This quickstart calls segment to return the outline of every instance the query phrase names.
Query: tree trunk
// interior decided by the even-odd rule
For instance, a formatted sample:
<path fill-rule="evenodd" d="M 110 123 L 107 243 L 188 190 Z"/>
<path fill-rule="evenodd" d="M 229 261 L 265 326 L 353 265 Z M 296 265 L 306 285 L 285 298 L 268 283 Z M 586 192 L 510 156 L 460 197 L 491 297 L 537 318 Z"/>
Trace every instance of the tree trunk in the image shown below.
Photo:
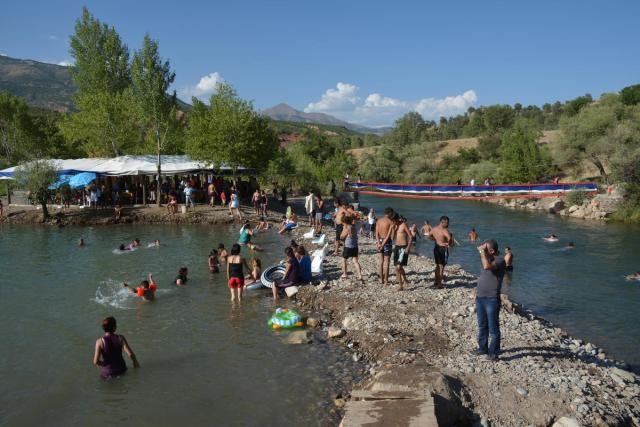
<path fill-rule="evenodd" d="M 157 151 L 157 166 L 156 189 L 156 203 L 157 207 L 161 207 L 161 152 L 161 148 L 159 131 L 160 130 L 156 129 Z"/>
<path fill-rule="evenodd" d="M 591 160 L 593 164 L 597 167 L 601 176 L 608 185 L 608 176 L 606 173 L 603 165 L 599 158 L 592 156 Z"/>
<path fill-rule="evenodd" d="M 47 204 L 46 201 L 42 201 L 44 202 L 41 202 L 43 218 L 43 221 L 47 220 L 49 216 L 47 208 Z"/>

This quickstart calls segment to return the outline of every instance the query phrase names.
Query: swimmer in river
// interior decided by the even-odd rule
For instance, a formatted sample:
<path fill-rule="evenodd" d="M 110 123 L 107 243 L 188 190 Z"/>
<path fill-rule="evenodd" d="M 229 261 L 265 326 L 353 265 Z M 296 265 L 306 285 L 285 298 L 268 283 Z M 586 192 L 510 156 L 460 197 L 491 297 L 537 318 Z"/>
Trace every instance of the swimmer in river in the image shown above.
<path fill-rule="evenodd" d="M 81 247 L 85 245 L 84 239 L 82 238 L 81 237 L 78 241 L 77 245 Z"/>
<path fill-rule="evenodd" d="M 135 238 L 130 245 L 132 247 L 139 247 L 141 244 L 139 239 L 137 238 Z"/>
<path fill-rule="evenodd" d="M 155 297 L 155 293 L 157 289 L 157 283 L 155 282 L 151 273 L 148 274 L 148 280 L 141 281 L 139 287 L 135 288 L 129 285 L 126 282 L 122 285 L 130 290 L 145 301 L 152 301 Z"/>
<path fill-rule="evenodd" d="M 187 267 L 181 267 L 175 280 L 175 284 L 179 286 L 185 286 L 188 279 L 187 277 L 188 271 Z"/>
<path fill-rule="evenodd" d="M 132 249 L 128 246 L 123 245 L 125 244 L 121 244 L 118 249 L 121 251 L 128 251 Z"/>
<path fill-rule="evenodd" d="M 157 240 L 155 240 L 147 245 L 148 248 L 155 247 L 159 247 L 160 245 L 160 241 L 156 239 Z"/>
<path fill-rule="evenodd" d="M 472 228 L 470 232 L 468 234 L 468 239 L 471 241 L 477 241 L 479 240 L 479 236 L 475 228 Z"/>
<path fill-rule="evenodd" d="M 269 225 L 264 216 L 261 216 L 257 226 L 256 229 L 257 231 L 261 231 L 266 230 L 269 228 Z"/>
<path fill-rule="evenodd" d="M 246 282 L 244 286 L 246 289 L 246 285 L 256 282 L 260 281 L 260 277 L 262 272 L 262 264 L 260 258 L 253 258 L 250 264 L 251 268 L 251 272 L 245 276 Z"/>
<path fill-rule="evenodd" d="M 545 237 L 542 239 L 548 242 L 558 242 L 559 240 L 559 239 L 555 234 L 551 234 L 551 235 Z"/>
<path fill-rule="evenodd" d="M 102 378 L 109 378 L 116 377 L 125 373 L 127 369 L 126 364 L 122 356 L 123 349 L 132 360 L 134 368 L 139 368 L 140 366 L 134 353 L 124 336 L 115 334 L 117 325 L 115 317 L 106 317 L 102 322 L 102 327 L 105 334 L 96 341 L 93 360 L 93 364 L 100 368 Z"/>
<path fill-rule="evenodd" d="M 240 236 L 238 242 L 239 246 L 247 246 L 250 250 L 261 251 L 262 249 L 261 247 L 251 242 L 251 240 L 254 234 L 252 227 L 249 221 L 246 221 L 240 230 Z"/>
<path fill-rule="evenodd" d="M 575 248 L 575 244 L 572 242 L 569 243 L 569 244 L 564 247 L 564 249 L 573 249 Z"/>
<path fill-rule="evenodd" d="M 212 273 L 218 273 L 219 271 L 219 265 L 218 252 L 214 249 L 212 249 L 208 257 L 208 264 L 209 272 Z"/>
<path fill-rule="evenodd" d="M 217 250 L 218 254 L 218 259 L 220 263 L 225 263 L 227 262 L 228 252 L 225 247 L 223 243 L 220 243 Z"/>
<path fill-rule="evenodd" d="M 510 247 L 505 247 L 505 253 L 504 257 L 505 265 L 505 271 L 509 272 L 513 271 L 513 255 L 512 251 Z"/>
<path fill-rule="evenodd" d="M 638 271 L 634 274 L 625 276 L 625 279 L 631 281 L 631 280 L 640 281 L 640 271 Z"/>

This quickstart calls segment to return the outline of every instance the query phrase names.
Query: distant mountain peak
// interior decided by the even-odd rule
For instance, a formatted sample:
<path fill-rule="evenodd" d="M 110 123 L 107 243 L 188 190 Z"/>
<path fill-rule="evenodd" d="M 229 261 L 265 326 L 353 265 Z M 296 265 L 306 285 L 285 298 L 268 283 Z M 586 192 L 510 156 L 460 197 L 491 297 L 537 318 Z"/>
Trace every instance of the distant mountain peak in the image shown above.
<path fill-rule="evenodd" d="M 362 133 L 379 134 L 387 133 L 388 128 L 380 129 L 375 129 L 347 122 L 330 115 L 323 113 L 308 113 L 297 110 L 285 103 L 279 103 L 279 104 L 261 111 L 262 114 L 275 120 L 326 125 L 341 126 L 353 131 Z"/>

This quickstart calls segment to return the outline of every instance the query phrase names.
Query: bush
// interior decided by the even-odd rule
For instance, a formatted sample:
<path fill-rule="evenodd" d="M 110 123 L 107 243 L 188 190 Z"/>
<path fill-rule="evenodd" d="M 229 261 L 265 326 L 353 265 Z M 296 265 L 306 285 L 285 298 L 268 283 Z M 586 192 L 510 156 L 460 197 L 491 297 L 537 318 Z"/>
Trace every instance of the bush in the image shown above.
<path fill-rule="evenodd" d="M 583 190 L 579 190 L 573 189 L 568 195 L 566 198 L 566 201 L 569 206 L 576 205 L 582 205 L 587 198 L 587 193 Z"/>

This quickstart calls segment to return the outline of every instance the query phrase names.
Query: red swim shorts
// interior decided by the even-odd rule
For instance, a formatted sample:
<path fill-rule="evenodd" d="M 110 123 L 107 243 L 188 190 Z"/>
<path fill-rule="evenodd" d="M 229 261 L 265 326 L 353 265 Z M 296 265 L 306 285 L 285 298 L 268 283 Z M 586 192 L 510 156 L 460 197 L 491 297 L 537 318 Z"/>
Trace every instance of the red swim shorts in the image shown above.
<path fill-rule="evenodd" d="M 228 284 L 229 288 L 233 289 L 240 288 L 244 285 L 244 278 L 232 277 L 231 277 L 228 282 Z"/>

